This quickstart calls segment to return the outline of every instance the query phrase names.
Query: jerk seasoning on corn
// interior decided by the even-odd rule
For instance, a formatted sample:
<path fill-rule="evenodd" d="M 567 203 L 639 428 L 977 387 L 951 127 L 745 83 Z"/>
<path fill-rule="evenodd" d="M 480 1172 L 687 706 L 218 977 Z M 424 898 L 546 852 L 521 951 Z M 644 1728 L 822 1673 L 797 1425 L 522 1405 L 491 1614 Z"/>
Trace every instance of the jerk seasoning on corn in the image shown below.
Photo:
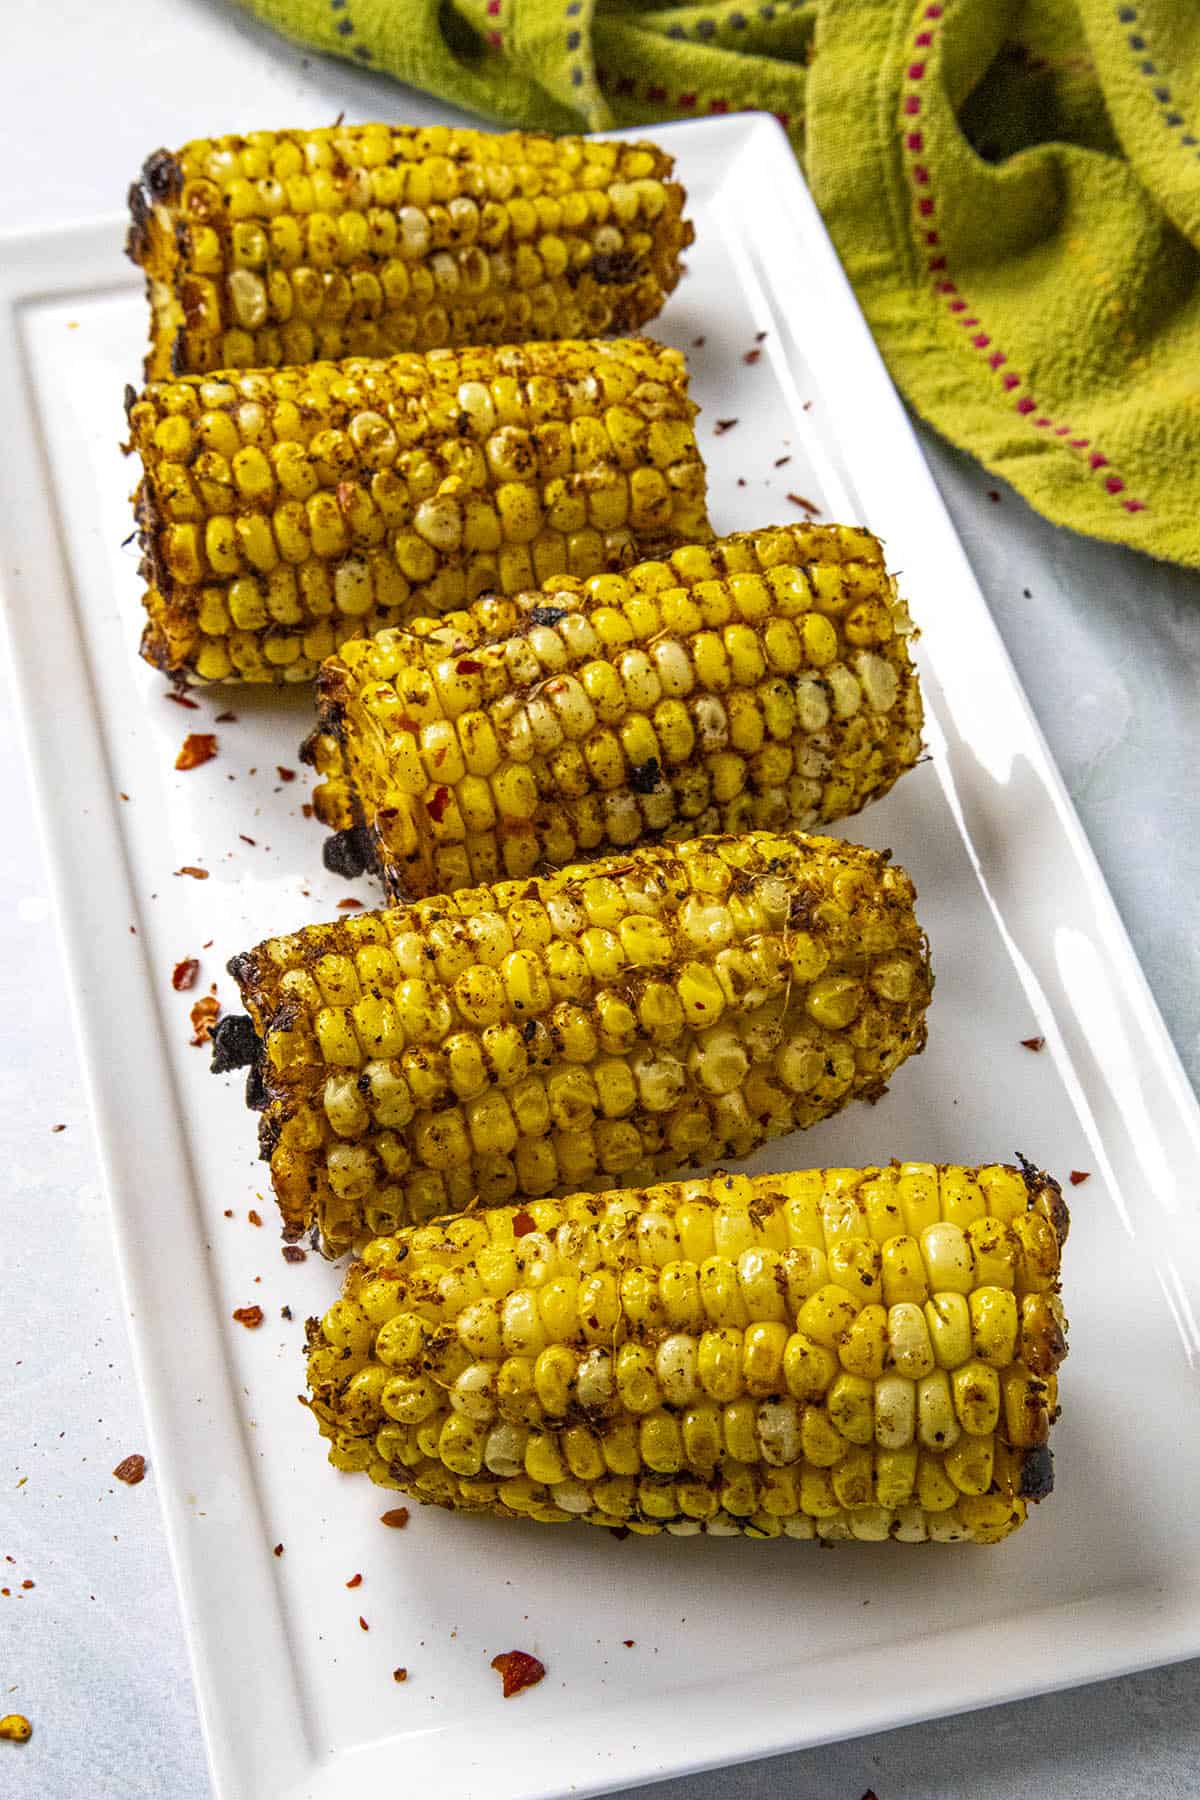
<path fill-rule="evenodd" d="M 370 124 L 203 139 L 150 156 L 130 193 L 129 257 L 145 270 L 153 324 L 146 379 L 245 367 L 259 368 L 459 345 L 595 336 L 638 328 L 656 315 L 680 276 L 680 253 L 694 237 L 671 158 L 651 143 L 624 143 L 516 132 L 497 134 L 455 127 Z"/>
<path fill-rule="evenodd" d="M 694 437 L 686 366 L 680 353 L 639 338 L 609 343 L 566 342 L 465 350 L 162 381 L 127 397 L 131 442 L 145 469 L 136 499 L 147 613 L 142 655 L 178 681 L 305 681 L 347 639 L 468 605 L 486 591 L 519 592 L 555 575 L 587 576 L 710 534 L 705 511 L 705 475 Z"/>
<path fill-rule="evenodd" d="M 909 878 L 881 853 L 825 838 L 756 833 L 638 849 L 549 876 L 467 890 L 376 913 L 360 913 L 267 942 L 229 964 L 251 1018 L 217 1026 L 215 1067 L 252 1060 L 247 1100 L 263 1109 L 260 1137 L 288 1234 L 315 1227 L 330 1250 L 466 1207 L 639 1182 L 748 1153 L 768 1138 L 824 1119 L 853 1099 L 877 1099 L 900 1062 L 923 1048 L 932 977 Z"/>
<path fill-rule="evenodd" d="M 751 829 L 807 828 L 846 816 L 886 792 L 921 753 L 921 698 L 908 647 L 910 621 L 873 535 L 847 526 L 806 524 L 758 531 L 681 549 L 618 574 L 554 578 L 507 601 L 488 595 L 469 609 L 351 643 L 324 665 L 318 683 L 318 728 L 303 752 L 326 778 L 313 794 L 317 816 L 341 837 L 327 844 L 327 864 L 349 874 L 376 867 L 392 899 L 407 899 L 552 867 L 643 841 Z"/>
<path fill-rule="evenodd" d="M 1053 1484 L 1048 1435 L 1057 1410 L 1057 1368 L 1067 1350 L 1058 1274 L 1069 1218 L 1057 1183 L 1029 1168 L 904 1165 L 731 1177 L 529 1203 L 437 1222 L 373 1240 L 347 1276 L 343 1297 L 308 1328 L 310 1402 L 334 1465 L 454 1510 L 688 1535 L 995 1543 L 1016 1529 Z"/>

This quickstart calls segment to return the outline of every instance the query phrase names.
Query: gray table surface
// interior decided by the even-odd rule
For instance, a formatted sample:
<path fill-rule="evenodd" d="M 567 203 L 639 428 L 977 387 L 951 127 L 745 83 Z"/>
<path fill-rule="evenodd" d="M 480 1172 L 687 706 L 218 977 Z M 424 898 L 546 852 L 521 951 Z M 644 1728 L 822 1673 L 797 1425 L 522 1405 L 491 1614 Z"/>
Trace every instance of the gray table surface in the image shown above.
<path fill-rule="evenodd" d="M 0 1318 L 0 1559 L 0 1680 L 0 1709 L 27 1712 L 36 1734 L 25 1748 L 0 1744 L 0 1793 L 21 1800 L 74 1800 L 80 1795 L 202 1800 L 211 1792 L 152 1477 L 133 1490 L 113 1482 L 108 1471 L 145 1437 L 47 886 L 5 668 L 0 706 L 0 813 L 0 1165 L 7 1173 Z M 923 432 L 924 446 L 993 612 L 1070 790 L 1193 1083 L 1200 1083 L 1200 945 L 1194 902 L 1200 887 L 1200 578 L 1054 530 L 967 459 Z M 451 109 L 285 44 L 218 0 L 124 0 L 120 7 L 56 0 L 8 14 L 2 87 L 9 183 L 0 195 L 0 230 L 73 220 L 114 209 L 144 152 L 158 143 L 264 122 L 323 123 L 337 115 L 455 118 Z M 1179 1800 L 1200 1794 L 1200 1662 L 651 1788 L 636 1794 L 718 1800 L 857 1800 L 870 1788 L 883 1800 L 1001 1800 L 1020 1794 L 1075 1800 Z M 919 1678 L 919 1668 L 897 1665 L 897 1682 Z"/>

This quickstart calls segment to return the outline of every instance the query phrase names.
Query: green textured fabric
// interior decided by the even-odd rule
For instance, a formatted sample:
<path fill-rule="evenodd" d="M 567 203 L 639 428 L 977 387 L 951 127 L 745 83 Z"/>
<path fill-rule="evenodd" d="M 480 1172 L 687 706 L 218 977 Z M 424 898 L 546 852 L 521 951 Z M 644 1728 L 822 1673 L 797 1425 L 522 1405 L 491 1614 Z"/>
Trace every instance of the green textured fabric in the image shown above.
<path fill-rule="evenodd" d="M 595 129 L 758 108 L 782 118 L 893 377 L 916 410 L 1061 525 L 1200 567 L 1200 7 L 1195 0 L 757 0 L 652 7 L 621 0 L 244 0 L 286 35 L 395 77 L 495 119 L 549 130 Z"/>

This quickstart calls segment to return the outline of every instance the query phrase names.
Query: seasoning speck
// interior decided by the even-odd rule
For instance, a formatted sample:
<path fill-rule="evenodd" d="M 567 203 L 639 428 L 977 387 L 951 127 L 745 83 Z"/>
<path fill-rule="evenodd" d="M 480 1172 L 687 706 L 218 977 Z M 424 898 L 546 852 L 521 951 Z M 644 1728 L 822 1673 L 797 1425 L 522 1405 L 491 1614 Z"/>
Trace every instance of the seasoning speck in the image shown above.
<path fill-rule="evenodd" d="M 191 957 L 180 960 L 175 966 L 172 975 L 172 987 L 177 991 L 185 991 L 193 987 L 199 972 L 200 965 L 197 958 Z"/>
<path fill-rule="evenodd" d="M 194 1035 L 189 1041 L 192 1047 L 201 1047 L 211 1040 L 213 1027 L 220 1013 L 220 1004 L 215 995 L 211 993 L 200 998 L 191 1008 L 190 1017 Z"/>
<path fill-rule="evenodd" d="M 131 1454 L 120 1461 L 112 1471 L 113 1476 L 127 1485 L 137 1485 L 145 1478 L 146 1464 L 144 1456 L 140 1454 Z"/>
<path fill-rule="evenodd" d="M 237 721 L 237 715 L 231 711 L 225 711 L 215 716 L 215 722 L 220 723 L 231 723 Z"/>
<path fill-rule="evenodd" d="M 277 1558 L 281 1558 L 284 1553 L 284 1545 L 282 1541 L 276 1544 L 273 1548 L 273 1555 Z"/>
<path fill-rule="evenodd" d="M 337 910 L 349 911 L 354 910 L 361 910 L 363 906 L 362 902 L 356 898 L 352 897 L 344 897 L 337 902 Z"/>
<path fill-rule="evenodd" d="M 390 1509 L 380 1516 L 380 1522 L 391 1529 L 402 1529 L 406 1527 L 409 1521 L 409 1508 L 401 1507 Z"/>
<path fill-rule="evenodd" d="M 755 348 L 744 353 L 742 358 L 743 362 L 749 365 L 753 365 L 760 360 L 762 353 L 760 349 Z"/>
<path fill-rule="evenodd" d="M 1069 1180 L 1072 1186 L 1078 1186 L 1090 1179 L 1090 1171 L 1071 1170 L 1069 1176 Z"/>
<path fill-rule="evenodd" d="M 635 1646 L 635 1640 L 631 1639 L 623 1640 L 624 1647 L 630 1648 Z"/>
<path fill-rule="evenodd" d="M 296 1245 L 283 1245 L 281 1251 L 283 1258 L 287 1263 L 296 1264 L 305 1262 L 307 1254 L 304 1249 Z"/>
<path fill-rule="evenodd" d="M 363 1579 L 361 1572 L 357 1572 L 345 1582 L 346 1589 L 356 1589 L 362 1585 Z"/>
<path fill-rule="evenodd" d="M 408 1672 L 406 1667 L 398 1667 L 393 1672 L 393 1679 L 397 1684 L 406 1682 L 408 1678 Z"/>
<path fill-rule="evenodd" d="M 231 1316 L 236 1321 L 248 1329 L 256 1329 L 262 1324 L 264 1315 L 261 1307 L 257 1305 L 235 1308 Z"/>
<path fill-rule="evenodd" d="M 703 334 L 692 340 L 693 347 L 698 348 L 702 348 L 706 343 L 706 338 Z"/>
<path fill-rule="evenodd" d="M 738 419 L 734 418 L 719 419 L 715 421 L 714 430 L 714 435 L 722 435 L 730 429 L 737 425 Z"/>
<path fill-rule="evenodd" d="M 790 491 L 786 496 L 788 500 L 811 516 L 820 516 L 822 509 L 806 497 Z"/>
<path fill-rule="evenodd" d="M 205 880 L 209 878 L 209 870 L 193 865 L 184 865 L 173 872 L 175 876 L 187 876 L 199 880 Z"/>
<path fill-rule="evenodd" d="M 189 710 L 199 710 L 199 706 L 197 701 L 177 691 L 172 690 L 167 692 L 162 696 L 168 701 Z"/>
<path fill-rule="evenodd" d="M 263 1222 L 260 1214 L 254 1209 L 249 1209 L 247 1215 L 248 1222 L 253 1226 L 257 1227 L 261 1227 Z"/>
<path fill-rule="evenodd" d="M 1043 1035 L 1020 1040 L 1022 1047 L 1034 1053 L 1038 1053 L 1043 1049 L 1046 1040 Z"/>
<path fill-rule="evenodd" d="M 542 1662 L 531 1654 L 516 1650 L 494 1656 L 490 1666 L 501 1674 L 503 1697 L 507 1699 L 538 1683 L 544 1678 L 546 1671 Z"/>
<path fill-rule="evenodd" d="M 791 461 L 791 455 L 785 455 L 775 459 L 774 467 L 780 467 L 785 465 Z"/>
<path fill-rule="evenodd" d="M 51 1132 L 54 1134 L 60 1133 L 66 1130 L 66 1126 L 65 1123 L 59 1123 L 51 1126 Z"/>
<path fill-rule="evenodd" d="M 175 770 L 187 771 L 196 768 L 213 759 L 217 754 L 217 737 L 212 734 L 194 733 L 187 736 L 175 760 Z"/>
<path fill-rule="evenodd" d="M 358 1621 L 360 1627 L 362 1631 L 366 1632 L 369 1630 L 369 1626 L 364 1617 L 360 1615 Z"/>
<path fill-rule="evenodd" d="M 987 497 L 992 503 L 999 504 L 1001 500 L 1001 495 L 999 491 L 995 490 L 987 490 Z"/>
<path fill-rule="evenodd" d="M 281 765 L 277 765 L 275 770 L 280 781 L 286 783 L 293 781 L 296 777 L 296 771 L 290 768 Z"/>

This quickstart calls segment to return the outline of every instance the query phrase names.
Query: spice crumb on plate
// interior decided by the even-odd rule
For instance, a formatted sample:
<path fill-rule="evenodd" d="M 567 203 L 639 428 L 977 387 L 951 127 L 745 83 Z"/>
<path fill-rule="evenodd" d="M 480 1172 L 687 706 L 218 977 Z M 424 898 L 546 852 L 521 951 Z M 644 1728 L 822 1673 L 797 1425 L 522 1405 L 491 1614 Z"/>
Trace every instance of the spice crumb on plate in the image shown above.
<path fill-rule="evenodd" d="M 1072 1186 L 1078 1186 L 1090 1179 L 1090 1171 L 1075 1170 L 1071 1170 L 1069 1174 L 1069 1180 Z"/>
<path fill-rule="evenodd" d="M 199 959 L 192 957 L 187 957 L 176 963 L 172 973 L 172 987 L 177 991 L 186 991 L 194 986 L 200 969 Z"/>
<path fill-rule="evenodd" d="M 1044 1036 L 1037 1036 L 1020 1040 L 1022 1046 L 1031 1052 L 1038 1053 L 1042 1050 L 1045 1044 L 1045 1040 Z"/>
<path fill-rule="evenodd" d="M 256 1329 L 262 1324 L 264 1316 L 262 1308 L 258 1304 L 234 1309 L 231 1316 L 234 1320 L 248 1329 Z"/>
<path fill-rule="evenodd" d="M 410 1516 L 408 1507 L 401 1507 L 390 1509 L 380 1516 L 380 1522 L 391 1529 L 403 1529 L 408 1525 Z"/>
<path fill-rule="evenodd" d="M 537 1658 L 526 1652 L 514 1650 L 494 1656 L 490 1666 L 501 1674 L 503 1698 L 509 1698 L 538 1683 L 544 1678 L 546 1671 L 544 1664 Z"/>
<path fill-rule="evenodd" d="M 146 1471 L 145 1457 L 138 1452 L 124 1457 L 112 1471 L 114 1477 L 129 1486 L 137 1485 L 144 1479 Z"/>
<path fill-rule="evenodd" d="M 216 757 L 218 748 L 217 738 L 214 734 L 194 733 L 187 736 L 177 755 L 174 766 L 176 770 L 188 771 L 201 766 Z"/>

